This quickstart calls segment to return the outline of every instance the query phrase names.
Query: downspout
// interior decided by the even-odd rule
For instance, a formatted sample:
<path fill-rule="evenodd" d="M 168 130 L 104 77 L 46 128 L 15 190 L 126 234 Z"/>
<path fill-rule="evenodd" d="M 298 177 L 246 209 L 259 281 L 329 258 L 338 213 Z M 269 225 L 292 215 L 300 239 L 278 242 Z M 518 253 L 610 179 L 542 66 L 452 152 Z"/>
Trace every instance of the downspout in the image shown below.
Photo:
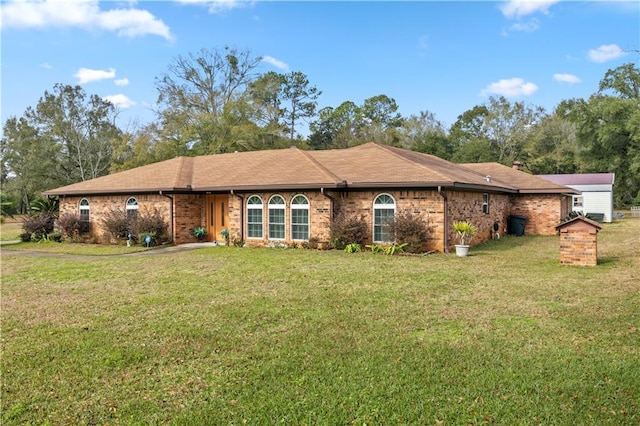
<path fill-rule="evenodd" d="M 330 222 L 329 224 L 330 232 L 333 225 L 333 222 L 335 214 L 335 198 L 325 193 L 324 189 L 322 186 L 320 189 L 321 195 L 322 195 L 328 199 L 329 199 L 330 203 Z"/>
<path fill-rule="evenodd" d="M 163 191 L 159 191 L 159 195 L 168 198 L 170 201 L 169 208 L 170 224 L 170 228 L 171 242 L 175 241 L 174 228 L 174 208 L 173 210 L 174 199 L 173 197 L 169 195 L 163 194 Z"/>
<path fill-rule="evenodd" d="M 332 221 L 334 217 L 334 212 L 335 198 L 325 193 L 324 189 L 322 186 L 320 189 L 321 194 L 330 200 L 330 212 L 331 210 L 330 217 Z"/>
<path fill-rule="evenodd" d="M 240 215 L 240 237 L 243 242 L 244 240 L 244 213 L 245 209 L 244 200 L 244 196 L 243 196 L 239 194 L 234 194 L 234 190 L 232 188 L 229 193 L 239 198 L 241 202 Z"/>
<path fill-rule="evenodd" d="M 448 244 L 448 203 L 447 194 L 443 191 L 441 186 L 438 186 L 438 191 L 439 195 L 443 198 L 444 206 L 444 233 L 443 231 L 444 239 L 444 253 L 449 253 Z"/>

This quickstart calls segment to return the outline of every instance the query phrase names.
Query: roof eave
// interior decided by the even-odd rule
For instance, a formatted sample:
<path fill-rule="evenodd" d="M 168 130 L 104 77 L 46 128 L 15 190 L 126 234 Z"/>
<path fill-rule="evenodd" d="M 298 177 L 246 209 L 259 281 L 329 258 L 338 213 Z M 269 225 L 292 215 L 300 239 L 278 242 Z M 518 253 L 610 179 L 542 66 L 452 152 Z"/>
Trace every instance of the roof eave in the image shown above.
<path fill-rule="evenodd" d="M 573 190 L 569 188 L 540 188 L 542 189 L 534 188 L 529 189 L 520 189 L 518 193 L 525 194 L 553 194 L 574 195 L 578 195 L 582 193 L 579 191 Z"/>
<path fill-rule="evenodd" d="M 163 193 L 186 192 L 192 192 L 191 188 L 131 188 L 129 189 L 104 189 L 82 190 L 56 191 L 56 190 L 46 191 L 42 193 L 47 196 L 71 196 L 94 195 L 128 194 L 146 194 L 163 192 Z"/>
<path fill-rule="evenodd" d="M 408 182 L 349 182 L 347 185 L 348 188 L 360 189 L 379 188 L 424 188 L 449 187 L 453 185 L 453 182 L 448 181 L 446 182 L 422 182 L 410 181 Z"/>
<path fill-rule="evenodd" d="M 485 185 L 468 183 L 464 183 L 456 182 L 453 186 L 457 189 L 465 189 L 478 191 L 489 192 L 497 192 L 516 193 L 519 191 L 515 188 L 511 187 L 500 186 L 494 185 Z"/>

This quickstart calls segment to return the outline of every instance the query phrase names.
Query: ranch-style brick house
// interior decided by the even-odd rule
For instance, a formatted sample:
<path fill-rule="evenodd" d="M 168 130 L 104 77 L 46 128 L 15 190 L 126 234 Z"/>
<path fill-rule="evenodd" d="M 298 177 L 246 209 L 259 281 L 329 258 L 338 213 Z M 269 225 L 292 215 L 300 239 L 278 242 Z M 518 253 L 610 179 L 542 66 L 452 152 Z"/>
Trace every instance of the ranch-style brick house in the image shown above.
<path fill-rule="evenodd" d="M 428 250 L 446 252 L 456 244 L 453 221 L 468 220 L 478 228 L 473 245 L 504 233 L 508 215 L 525 215 L 527 234 L 555 235 L 557 223 L 571 211 L 572 189 L 497 163 L 455 164 L 431 155 L 373 143 L 345 149 L 308 151 L 295 148 L 175 158 L 47 191 L 46 195 L 59 197 L 61 213 L 78 213 L 88 232 L 98 239 L 105 237 L 100 217 L 107 211 L 118 207 L 134 214 L 138 209 L 156 209 L 161 212 L 169 225 L 170 240 L 176 244 L 195 242 L 192 230 L 201 226 L 207 228 L 209 241 L 225 241 L 220 232 L 227 229 L 232 238 L 241 238 L 249 246 L 301 243 L 312 238 L 325 246 L 329 245 L 332 222 L 338 212 L 360 216 L 369 224 L 371 242 L 381 243 L 393 240 L 384 224 L 401 211 L 408 210 L 420 216 L 428 224 L 430 235 L 426 245 Z"/>

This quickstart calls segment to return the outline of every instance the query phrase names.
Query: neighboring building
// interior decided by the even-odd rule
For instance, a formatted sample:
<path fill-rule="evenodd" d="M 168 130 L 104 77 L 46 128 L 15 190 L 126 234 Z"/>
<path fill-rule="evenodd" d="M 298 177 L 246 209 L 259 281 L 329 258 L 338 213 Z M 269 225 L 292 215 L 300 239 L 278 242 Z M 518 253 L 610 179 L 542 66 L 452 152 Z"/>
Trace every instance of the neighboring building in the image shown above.
<path fill-rule="evenodd" d="M 573 211 L 581 212 L 586 215 L 590 215 L 604 222 L 611 222 L 613 215 L 613 187 L 615 179 L 615 173 L 587 173 L 585 174 L 552 174 L 538 175 L 536 176 L 550 181 L 557 184 L 567 186 L 581 192 L 581 194 L 573 195 L 572 206 Z"/>
<path fill-rule="evenodd" d="M 97 238 L 102 238 L 104 233 L 100 218 L 113 207 L 124 208 L 133 215 L 139 209 L 158 209 L 166 219 L 172 241 L 177 244 L 197 241 L 191 232 L 195 227 L 206 226 L 210 240 L 222 240 L 221 231 L 227 229 L 233 238 L 240 238 L 252 246 L 298 243 L 314 238 L 324 245 L 329 244 L 332 221 L 338 212 L 356 215 L 368 222 L 372 243 L 393 241 L 384 225 L 403 209 L 421 216 L 430 228 L 430 238 L 426 243 L 428 250 L 446 251 L 454 245 L 453 221 L 470 220 L 478 229 L 473 245 L 493 238 L 496 223 L 501 233 L 510 214 L 519 214 L 528 216 L 527 233 L 555 235 L 555 226 L 570 211 L 571 189 L 495 163 L 476 165 L 457 165 L 434 156 L 387 146 L 369 143 L 351 148 L 338 150 L 306 151 L 295 148 L 222 154 L 196 157 L 181 157 L 46 191 L 46 195 L 60 197 L 60 213 L 75 213 L 90 225 L 86 228 Z"/>

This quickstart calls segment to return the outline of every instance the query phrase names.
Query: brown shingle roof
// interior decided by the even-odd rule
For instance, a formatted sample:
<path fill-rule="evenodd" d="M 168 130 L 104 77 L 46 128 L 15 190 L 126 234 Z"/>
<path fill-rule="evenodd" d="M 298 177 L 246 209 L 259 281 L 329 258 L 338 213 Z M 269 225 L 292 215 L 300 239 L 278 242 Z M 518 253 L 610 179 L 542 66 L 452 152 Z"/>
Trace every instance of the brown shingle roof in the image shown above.
<path fill-rule="evenodd" d="M 472 186 L 476 186 L 485 189 L 490 188 L 511 191 L 515 191 L 514 187 L 503 183 L 499 184 L 487 182 L 482 176 L 468 169 L 431 155 L 372 143 L 368 143 L 348 149 L 319 151 L 309 151 L 308 154 L 312 156 L 347 182 L 349 187 L 396 187 Z"/>
<path fill-rule="evenodd" d="M 189 158 L 180 157 L 152 164 L 69 185 L 45 192 L 48 195 L 65 195 L 103 193 L 142 192 L 172 191 L 180 189 L 186 189 L 188 182 Z"/>
<path fill-rule="evenodd" d="M 565 186 L 557 184 L 522 171 L 497 163 L 466 163 L 460 165 L 474 171 L 486 176 L 490 176 L 491 181 L 506 182 L 518 188 L 520 193 L 565 193 L 570 194 L 579 192 Z"/>
<path fill-rule="evenodd" d="M 402 187 L 460 187 L 486 191 L 517 192 L 518 188 L 528 191 L 549 192 L 571 192 L 567 188 L 495 163 L 475 165 L 457 165 L 434 156 L 392 147 L 369 143 L 351 148 L 321 151 L 304 151 L 294 148 L 275 150 L 244 152 L 194 157 L 181 157 L 133 169 L 48 191 L 46 195 L 73 195 L 107 193 L 126 193 L 188 191 L 208 191 L 298 189 L 335 188 L 344 187 L 362 188 Z M 493 175 L 496 179 L 486 180 L 485 174 Z"/>

